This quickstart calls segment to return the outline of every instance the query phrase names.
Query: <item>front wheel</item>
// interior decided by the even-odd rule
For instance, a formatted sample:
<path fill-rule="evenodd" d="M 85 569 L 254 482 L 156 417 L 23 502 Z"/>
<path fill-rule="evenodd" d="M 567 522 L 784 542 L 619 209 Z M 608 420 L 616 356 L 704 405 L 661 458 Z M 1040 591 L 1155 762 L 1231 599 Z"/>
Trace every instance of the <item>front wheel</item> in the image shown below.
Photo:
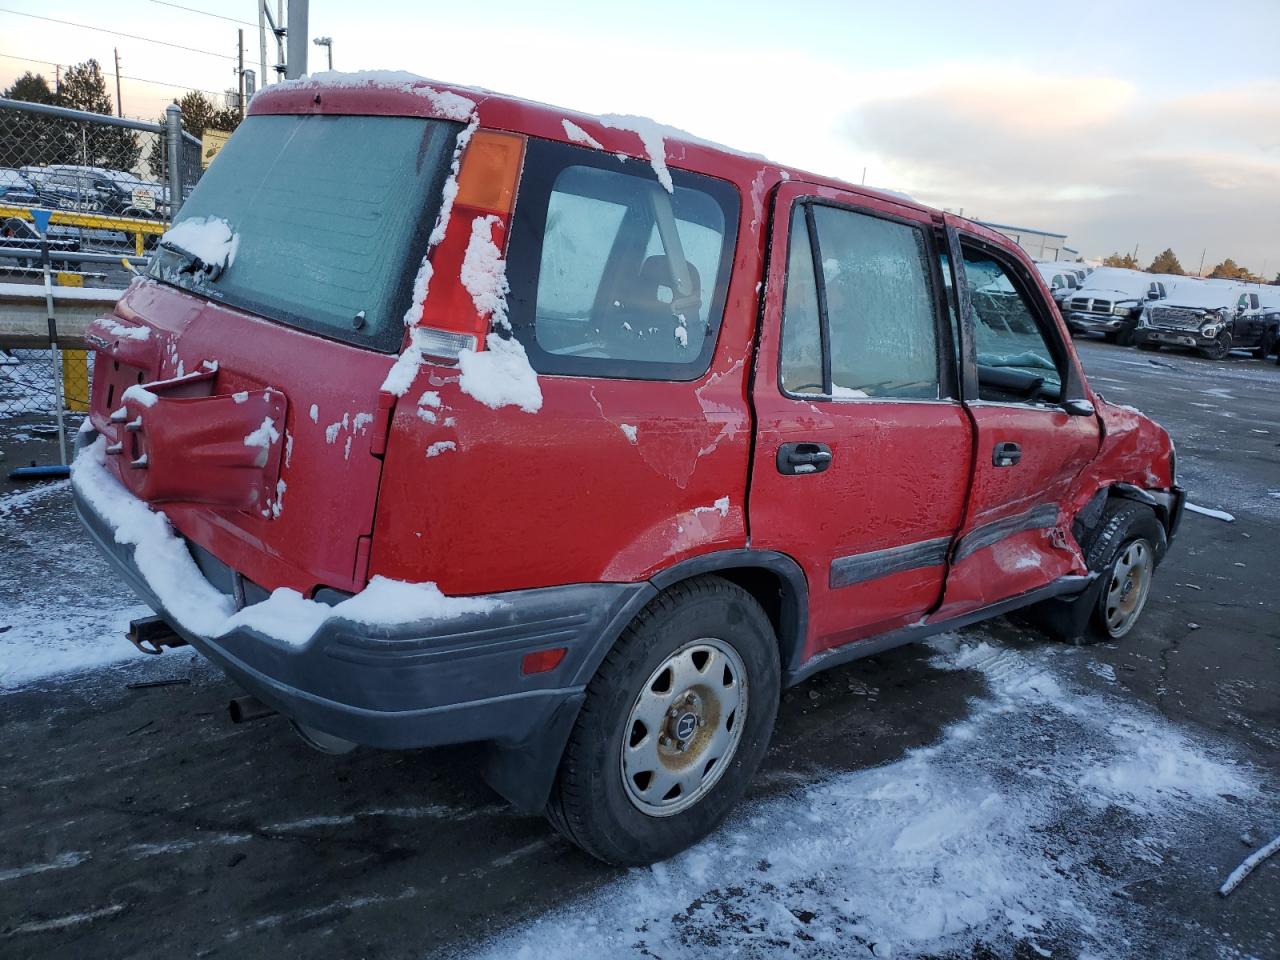
<path fill-rule="evenodd" d="M 1137 348 L 1140 350 L 1152 352 L 1156 352 L 1160 351 L 1162 345 L 1159 342 L 1144 340 L 1136 342 Z"/>
<path fill-rule="evenodd" d="M 1107 509 L 1100 528 L 1089 544 L 1086 559 L 1089 569 L 1097 571 L 1102 582 L 1085 640 L 1115 640 L 1127 635 L 1139 619 L 1149 595 L 1153 575 L 1168 543 L 1164 528 L 1148 506 L 1128 501 L 1114 501 Z"/>
<path fill-rule="evenodd" d="M 1257 359 L 1264 360 L 1276 349 L 1277 339 L 1276 333 L 1272 330 L 1268 329 L 1263 332 L 1260 344 L 1253 352 L 1253 356 Z"/>
<path fill-rule="evenodd" d="M 779 647 L 768 617 L 749 592 L 721 578 L 707 575 L 677 585 L 654 599 L 626 630 L 588 686 L 583 707 L 567 745 L 547 809 L 548 819 L 566 838 L 599 859 L 618 865 L 644 865 L 672 856 L 713 832 L 740 798 L 766 750 L 776 716 L 780 687 Z"/>
<path fill-rule="evenodd" d="M 1207 358 L 1213 360 L 1221 360 L 1226 358 L 1230 353 L 1232 342 L 1231 334 L 1227 331 L 1222 331 L 1215 339 L 1212 344 L 1201 349 L 1202 354 Z"/>
<path fill-rule="evenodd" d="M 1137 320 L 1125 321 L 1125 323 L 1114 335 L 1114 342 L 1121 346 L 1132 346 L 1135 342 L 1136 337 L 1135 333 L 1137 325 Z"/>

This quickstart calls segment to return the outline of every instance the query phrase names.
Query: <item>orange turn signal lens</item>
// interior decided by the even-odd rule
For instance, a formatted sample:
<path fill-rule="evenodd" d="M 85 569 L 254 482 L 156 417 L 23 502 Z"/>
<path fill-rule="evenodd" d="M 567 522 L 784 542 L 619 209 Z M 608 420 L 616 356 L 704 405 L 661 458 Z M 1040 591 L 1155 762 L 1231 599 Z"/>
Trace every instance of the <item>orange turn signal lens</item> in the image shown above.
<path fill-rule="evenodd" d="M 465 151 L 458 179 L 457 205 L 481 209 L 505 216 L 509 215 L 514 205 L 525 145 L 525 138 L 519 135 L 481 129 L 473 135 Z"/>

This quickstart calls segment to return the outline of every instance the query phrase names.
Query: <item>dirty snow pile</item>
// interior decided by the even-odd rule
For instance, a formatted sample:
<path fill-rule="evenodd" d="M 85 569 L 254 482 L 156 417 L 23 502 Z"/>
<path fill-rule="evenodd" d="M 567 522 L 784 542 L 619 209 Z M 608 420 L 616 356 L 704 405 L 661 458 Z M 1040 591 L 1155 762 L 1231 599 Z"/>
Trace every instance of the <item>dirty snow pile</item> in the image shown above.
<path fill-rule="evenodd" d="M 217 270 L 229 268 L 234 262 L 239 244 L 239 237 L 225 219 L 210 216 L 202 218 L 195 217 L 183 220 L 169 228 L 161 238 L 160 244 L 169 243 L 197 257 L 208 266 Z"/>
<path fill-rule="evenodd" d="M 499 603 L 485 598 L 454 598 L 444 596 L 433 583 L 407 583 L 375 576 L 364 591 L 334 606 L 308 600 L 295 590 L 278 588 L 265 600 L 236 612 L 232 598 L 215 589 L 201 574 L 183 540 L 174 533 L 166 517 L 132 495 L 105 469 L 105 440 L 101 437 L 79 454 L 71 469 L 72 483 L 79 494 L 114 527 L 116 543 L 133 547 L 133 559 L 148 585 L 175 623 L 200 636 L 218 637 L 237 627 L 248 627 L 288 645 L 304 645 L 326 620 L 338 619 L 382 626 L 434 619 L 449 619 L 466 613 L 493 610 Z"/>
<path fill-rule="evenodd" d="M 485 958 L 661 957 L 665 960 L 769 956 L 839 958 L 855 957 L 990 956 L 1104 958 L 1170 955 L 1135 942 L 1139 907 L 1125 897 L 1125 885 L 1146 879 L 1195 842 L 1188 823 L 1209 824 L 1215 832 L 1237 830 L 1243 806 L 1261 795 L 1251 773 L 1180 732 L 1159 715 L 1112 697 L 1075 691 L 1051 669 L 1058 652 L 1039 647 L 1028 653 L 949 635 L 935 641 L 935 667 L 981 671 L 991 692 L 971 705 L 970 716 L 945 729 L 937 742 L 881 767 L 842 773 L 780 797 L 743 806 L 716 835 L 671 861 L 635 871 L 557 912 L 513 928 L 478 951 Z"/>
<path fill-rule="evenodd" d="M 136 656 L 137 652 L 123 637 L 130 620 L 151 614 L 110 572 L 104 560 L 78 536 L 78 523 L 68 503 L 69 483 L 63 480 L 0 496 L 0 542 L 5 543 L 5 559 L 0 564 L 0 690 L 15 688 L 51 675 L 87 671 Z"/>

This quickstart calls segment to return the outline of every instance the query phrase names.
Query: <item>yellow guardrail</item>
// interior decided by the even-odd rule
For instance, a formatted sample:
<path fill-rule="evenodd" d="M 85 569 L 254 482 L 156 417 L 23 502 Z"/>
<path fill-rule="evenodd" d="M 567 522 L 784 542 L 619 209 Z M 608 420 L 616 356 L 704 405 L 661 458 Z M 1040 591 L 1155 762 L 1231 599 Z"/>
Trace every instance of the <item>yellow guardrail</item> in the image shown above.
<path fill-rule="evenodd" d="M 144 237 L 148 235 L 161 235 L 168 229 L 167 221 L 145 219 L 63 210 L 54 210 L 49 221 L 54 225 L 118 231 L 133 235 L 136 254 L 140 256 L 144 254 Z M 30 207 L 0 205 L 0 219 L 14 217 L 26 220 L 33 220 Z"/>

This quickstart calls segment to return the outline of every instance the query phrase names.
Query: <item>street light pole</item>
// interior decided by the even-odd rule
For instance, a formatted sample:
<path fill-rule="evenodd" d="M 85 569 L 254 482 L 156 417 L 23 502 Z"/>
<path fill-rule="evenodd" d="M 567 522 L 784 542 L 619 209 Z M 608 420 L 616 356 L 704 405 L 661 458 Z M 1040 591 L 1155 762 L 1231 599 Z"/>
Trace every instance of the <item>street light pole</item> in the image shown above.
<path fill-rule="evenodd" d="M 326 48 L 327 54 L 328 70 L 333 71 L 333 64 L 332 51 L 333 41 L 331 37 L 324 37 L 318 37 L 313 40 L 313 43 L 318 46 L 322 46 Z"/>

